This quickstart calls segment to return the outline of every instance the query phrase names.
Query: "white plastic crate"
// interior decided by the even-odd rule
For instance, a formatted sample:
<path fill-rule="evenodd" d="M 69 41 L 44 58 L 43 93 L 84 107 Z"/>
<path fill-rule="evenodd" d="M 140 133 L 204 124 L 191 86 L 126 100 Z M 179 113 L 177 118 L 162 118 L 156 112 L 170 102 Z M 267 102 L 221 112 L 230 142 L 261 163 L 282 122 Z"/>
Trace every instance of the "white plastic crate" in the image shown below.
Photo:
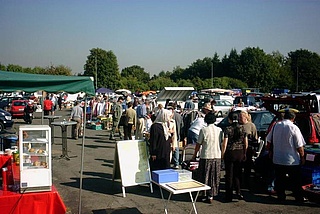
<path fill-rule="evenodd" d="M 178 173 L 179 177 L 179 181 L 187 181 L 192 179 L 192 172 L 188 170 L 183 169 L 181 170 L 176 170 Z"/>

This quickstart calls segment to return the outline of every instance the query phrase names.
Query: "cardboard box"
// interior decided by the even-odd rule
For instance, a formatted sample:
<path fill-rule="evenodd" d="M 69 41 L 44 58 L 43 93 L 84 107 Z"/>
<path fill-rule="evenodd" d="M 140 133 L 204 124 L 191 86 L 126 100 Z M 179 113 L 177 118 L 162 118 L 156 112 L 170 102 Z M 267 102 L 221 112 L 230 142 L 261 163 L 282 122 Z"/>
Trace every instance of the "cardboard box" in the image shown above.
<path fill-rule="evenodd" d="M 179 176 L 178 172 L 172 169 L 167 169 L 165 170 L 158 170 L 152 171 L 152 180 L 158 183 L 162 183 L 175 182 L 179 181 Z"/>
<path fill-rule="evenodd" d="M 179 176 L 179 181 L 187 181 L 192 179 L 192 172 L 188 170 L 182 169 L 184 170 L 175 170 L 178 172 Z"/>

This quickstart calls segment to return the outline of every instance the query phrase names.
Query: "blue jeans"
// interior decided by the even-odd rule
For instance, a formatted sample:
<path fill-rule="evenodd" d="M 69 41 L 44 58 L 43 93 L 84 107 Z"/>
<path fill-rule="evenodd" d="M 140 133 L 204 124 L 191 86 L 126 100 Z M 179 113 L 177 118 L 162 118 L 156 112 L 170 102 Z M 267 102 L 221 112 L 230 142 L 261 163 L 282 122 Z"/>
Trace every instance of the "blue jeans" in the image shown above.
<path fill-rule="evenodd" d="M 188 130 L 187 140 L 187 144 L 196 144 L 199 136 L 197 134 L 190 130 Z"/>
<path fill-rule="evenodd" d="M 179 147 L 176 147 L 173 152 L 173 156 L 172 154 L 173 158 L 173 162 L 174 166 L 179 166 Z"/>

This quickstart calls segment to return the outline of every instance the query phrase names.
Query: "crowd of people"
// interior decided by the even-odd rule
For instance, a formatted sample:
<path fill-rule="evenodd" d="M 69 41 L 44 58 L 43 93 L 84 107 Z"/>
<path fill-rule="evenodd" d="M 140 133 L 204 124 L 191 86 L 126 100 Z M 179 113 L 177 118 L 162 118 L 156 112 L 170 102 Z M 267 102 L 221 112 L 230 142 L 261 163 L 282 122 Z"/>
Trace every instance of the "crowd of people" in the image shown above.
<path fill-rule="evenodd" d="M 214 108 L 214 100 L 204 104 L 201 110 L 195 111 L 188 102 L 183 110 L 174 103 L 154 106 L 147 99 L 124 97 L 118 97 L 116 101 L 112 102 L 106 97 L 101 96 L 90 100 L 91 113 L 94 117 L 105 114 L 112 116 L 112 128 L 109 139 L 114 141 L 118 136 L 118 140 L 147 140 L 150 157 L 149 161 L 151 170 L 172 169 L 180 169 L 182 158 L 179 151 L 179 143 L 186 145 L 195 145 L 194 153 L 190 161 L 198 161 L 199 163 L 195 179 L 211 187 L 199 196 L 199 200 L 210 204 L 220 192 L 221 169 L 225 168 L 225 202 L 231 202 L 235 199 L 244 200 L 241 190 L 245 187 L 250 189 L 251 172 L 253 165 L 253 156 L 255 152 L 255 146 L 258 142 L 257 130 L 247 111 L 236 112 L 232 110 L 228 116 L 230 125 L 223 130 L 215 125 L 216 119 Z M 285 200 L 285 188 L 286 176 L 294 177 L 292 185 L 294 195 L 297 201 L 303 201 L 301 184 L 299 167 L 303 164 L 304 156 L 303 147 L 305 143 L 299 129 L 293 123 L 295 117 L 293 112 L 287 111 L 283 115 L 283 119 L 277 123 L 267 137 L 270 157 L 273 164 L 274 176 L 272 180 L 275 184 L 274 191 L 280 200 Z M 75 106 L 72 112 L 78 112 Z M 77 118 L 69 118 L 77 122 Z"/>

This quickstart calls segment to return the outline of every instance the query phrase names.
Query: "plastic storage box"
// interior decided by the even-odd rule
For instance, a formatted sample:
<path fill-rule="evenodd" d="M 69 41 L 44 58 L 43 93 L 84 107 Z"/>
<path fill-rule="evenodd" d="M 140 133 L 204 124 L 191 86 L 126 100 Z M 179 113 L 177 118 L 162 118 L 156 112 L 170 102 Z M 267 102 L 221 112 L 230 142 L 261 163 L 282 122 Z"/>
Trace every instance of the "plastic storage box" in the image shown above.
<path fill-rule="evenodd" d="M 184 170 L 185 169 L 181 170 L 175 170 L 178 172 L 179 176 L 179 181 L 185 181 L 192 180 L 192 172 L 188 170 Z"/>
<path fill-rule="evenodd" d="M 179 176 L 178 172 L 172 169 L 167 169 L 165 170 L 158 170 L 152 171 L 152 180 L 158 183 L 162 183 L 175 182 L 179 181 Z"/>

